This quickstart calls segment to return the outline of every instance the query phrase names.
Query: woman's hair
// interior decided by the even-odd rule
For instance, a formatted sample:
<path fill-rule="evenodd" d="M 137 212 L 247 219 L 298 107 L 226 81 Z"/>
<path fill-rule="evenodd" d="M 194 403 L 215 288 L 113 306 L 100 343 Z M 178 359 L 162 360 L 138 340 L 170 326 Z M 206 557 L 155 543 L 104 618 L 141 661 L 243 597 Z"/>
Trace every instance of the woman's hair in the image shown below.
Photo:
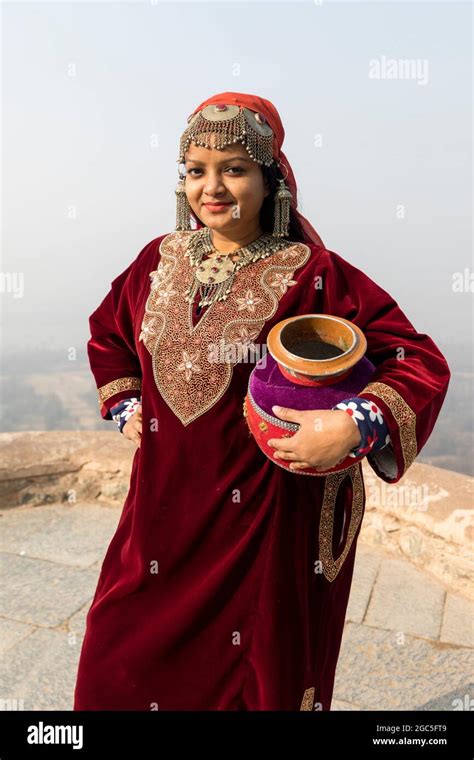
<path fill-rule="evenodd" d="M 261 167 L 264 179 L 267 180 L 270 193 L 264 199 L 260 213 L 260 222 L 264 232 L 272 232 L 274 224 L 274 197 L 278 187 L 278 180 L 283 178 L 283 175 L 276 164 L 274 163 L 269 166 L 263 165 Z M 294 211 L 293 207 L 290 206 L 290 213 L 289 228 L 288 235 L 284 237 L 295 242 L 306 242 L 306 237 L 300 222 Z"/>

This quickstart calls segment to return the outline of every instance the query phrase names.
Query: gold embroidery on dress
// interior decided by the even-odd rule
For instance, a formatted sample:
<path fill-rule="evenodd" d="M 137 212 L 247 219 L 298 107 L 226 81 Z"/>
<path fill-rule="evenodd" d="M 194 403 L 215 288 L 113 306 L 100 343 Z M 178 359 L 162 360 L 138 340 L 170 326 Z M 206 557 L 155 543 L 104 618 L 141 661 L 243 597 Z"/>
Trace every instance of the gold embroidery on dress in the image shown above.
<path fill-rule="evenodd" d="M 111 397 L 120 392 L 126 390 L 132 390 L 141 391 L 142 385 L 141 379 L 136 377 L 124 377 L 110 382 L 105 385 L 98 388 L 98 402 L 100 406 Z"/>
<path fill-rule="evenodd" d="M 389 408 L 399 428 L 400 440 L 404 462 L 404 473 L 410 467 L 417 455 L 416 424 L 416 414 L 398 392 L 390 386 L 381 382 L 374 382 L 368 384 L 359 395 L 366 393 L 370 393 L 380 398 Z"/>
<path fill-rule="evenodd" d="M 364 491 L 360 463 L 356 463 L 349 470 L 331 474 L 326 477 L 319 527 L 319 556 L 325 577 L 332 582 L 337 576 L 348 554 L 362 518 L 364 501 Z M 347 476 L 351 477 L 352 485 L 352 493 L 351 514 L 345 546 L 336 561 L 333 555 L 332 548 L 334 521 L 334 513 L 340 485 Z"/>
<path fill-rule="evenodd" d="M 315 687 L 312 687 L 305 690 L 302 700 L 301 704 L 300 711 L 312 711 L 313 707 L 314 698 L 315 692 Z"/>
<path fill-rule="evenodd" d="M 184 301 L 185 293 L 193 276 L 193 269 L 185 252 L 188 239 L 195 230 L 170 233 L 160 243 L 160 261 L 156 270 L 150 274 L 152 282 L 146 305 L 139 338 L 151 354 L 155 383 L 164 400 L 185 426 L 214 406 L 224 394 L 230 383 L 234 366 L 245 351 L 256 350 L 254 342 L 267 322 L 276 312 L 281 298 L 296 282 L 293 278 L 294 272 L 308 261 L 312 250 L 304 243 L 288 241 L 287 247 L 238 271 L 227 300 L 216 302 L 208 306 L 196 325 L 192 324 L 193 305 Z M 230 357 L 222 360 L 220 348 L 232 349 Z"/>

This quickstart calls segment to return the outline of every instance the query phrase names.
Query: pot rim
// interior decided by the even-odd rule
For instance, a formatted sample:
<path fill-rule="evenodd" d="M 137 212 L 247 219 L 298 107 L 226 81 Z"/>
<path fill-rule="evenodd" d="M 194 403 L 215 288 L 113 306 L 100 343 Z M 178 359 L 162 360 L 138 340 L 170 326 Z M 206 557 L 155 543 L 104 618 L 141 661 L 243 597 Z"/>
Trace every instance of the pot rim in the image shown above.
<path fill-rule="evenodd" d="M 367 346 L 367 342 L 362 330 L 349 320 L 333 315 L 317 313 L 315 314 L 306 314 L 288 318 L 277 323 L 270 331 L 267 337 L 267 343 L 268 351 L 276 362 L 292 373 L 315 380 L 329 376 L 337 376 L 342 374 L 352 367 L 364 356 Z M 350 346 L 340 355 L 324 359 L 307 359 L 294 354 L 285 347 L 281 340 L 281 335 L 286 326 L 292 323 L 311 318 L 317 318 L 339 323 L 349 330 L 353 338 Z M 318 374 L 317 369 L 321 370 Z"/>

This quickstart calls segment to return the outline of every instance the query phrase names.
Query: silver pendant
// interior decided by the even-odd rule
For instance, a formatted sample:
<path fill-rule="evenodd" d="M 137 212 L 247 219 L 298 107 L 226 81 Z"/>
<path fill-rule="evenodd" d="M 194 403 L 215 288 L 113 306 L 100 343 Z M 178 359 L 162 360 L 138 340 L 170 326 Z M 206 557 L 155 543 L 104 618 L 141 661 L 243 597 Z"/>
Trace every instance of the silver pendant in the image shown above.
<path fill-rule="evenodd" d="M 196 268 L 195 273 L 196 278 L 203 284 L 219 284 L 225 281 L 231 276 L 234 270 L 234 263 L 228 260 L 224 260 L 219 257 L 216 258 L 206 259 Z"/>

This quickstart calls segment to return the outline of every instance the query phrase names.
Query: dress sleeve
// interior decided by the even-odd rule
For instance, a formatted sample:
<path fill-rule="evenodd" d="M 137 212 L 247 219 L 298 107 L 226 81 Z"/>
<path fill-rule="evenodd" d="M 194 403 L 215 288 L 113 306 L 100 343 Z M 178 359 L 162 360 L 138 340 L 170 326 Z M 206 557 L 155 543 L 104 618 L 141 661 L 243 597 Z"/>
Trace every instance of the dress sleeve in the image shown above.
<path fill-rule="evenodd" d="M 350 456 L 361 456 L 383 448 L 390 442 L 390 435 L 381 409 L 372 402 L 365 398 L 353 397 L 344 400 L 336 404 L 333 408 L 334 410 L 339 409 L 345 411 L 351 418 L 358 428 L 361 438 L 360 443 L 351 450 Z"/>
<path fill-rule="evenodd" d="M 389 483 L 396 483 L 406 472 L 429 438 L 441 409 L 449 384 L 450 372 L 446 359 L 430 337 L 416 330 L 393 298 L 370 278 L 335 253 L 324 249 L 318 256 L 316 272 L 321 278 L 322 312 L 352 320 L 364 333 L 367 340 L 367 357 L 375 366 L 375 373 L 366 387 L 356 395 L 374 402 L 381 410 L 390 435 L 390 442 L 384 447 L 367 455 L 368 462 L 379 477 Z"/>
<path fill-rule="evenodd" d="M 123 429 L 126 423 L 141 405 L 141 397 L 133 397 L 124 399 L 110 409 L 111 414 L 118 426 L 119 432 L 123 433 Z"/>
<path fill-rule="evenodd" d="M 103 419 L 113 420 L 111 409 L 124 398 L 141 395 L 142 381 L 142 371 L 134 339 L 135 312 L 139 294 L 145 282 L 149 282 L 149 274 L 156 260 L 157 244 L 160 238 L 152 241 L 145 246 L 132 264 L 113 280 L 109 291 L 99 306 L 89 317 L 89 323 L 91 336 L 87 344 L 87 349 L 90 366 L 96 382 L 100 412 Z"/>

